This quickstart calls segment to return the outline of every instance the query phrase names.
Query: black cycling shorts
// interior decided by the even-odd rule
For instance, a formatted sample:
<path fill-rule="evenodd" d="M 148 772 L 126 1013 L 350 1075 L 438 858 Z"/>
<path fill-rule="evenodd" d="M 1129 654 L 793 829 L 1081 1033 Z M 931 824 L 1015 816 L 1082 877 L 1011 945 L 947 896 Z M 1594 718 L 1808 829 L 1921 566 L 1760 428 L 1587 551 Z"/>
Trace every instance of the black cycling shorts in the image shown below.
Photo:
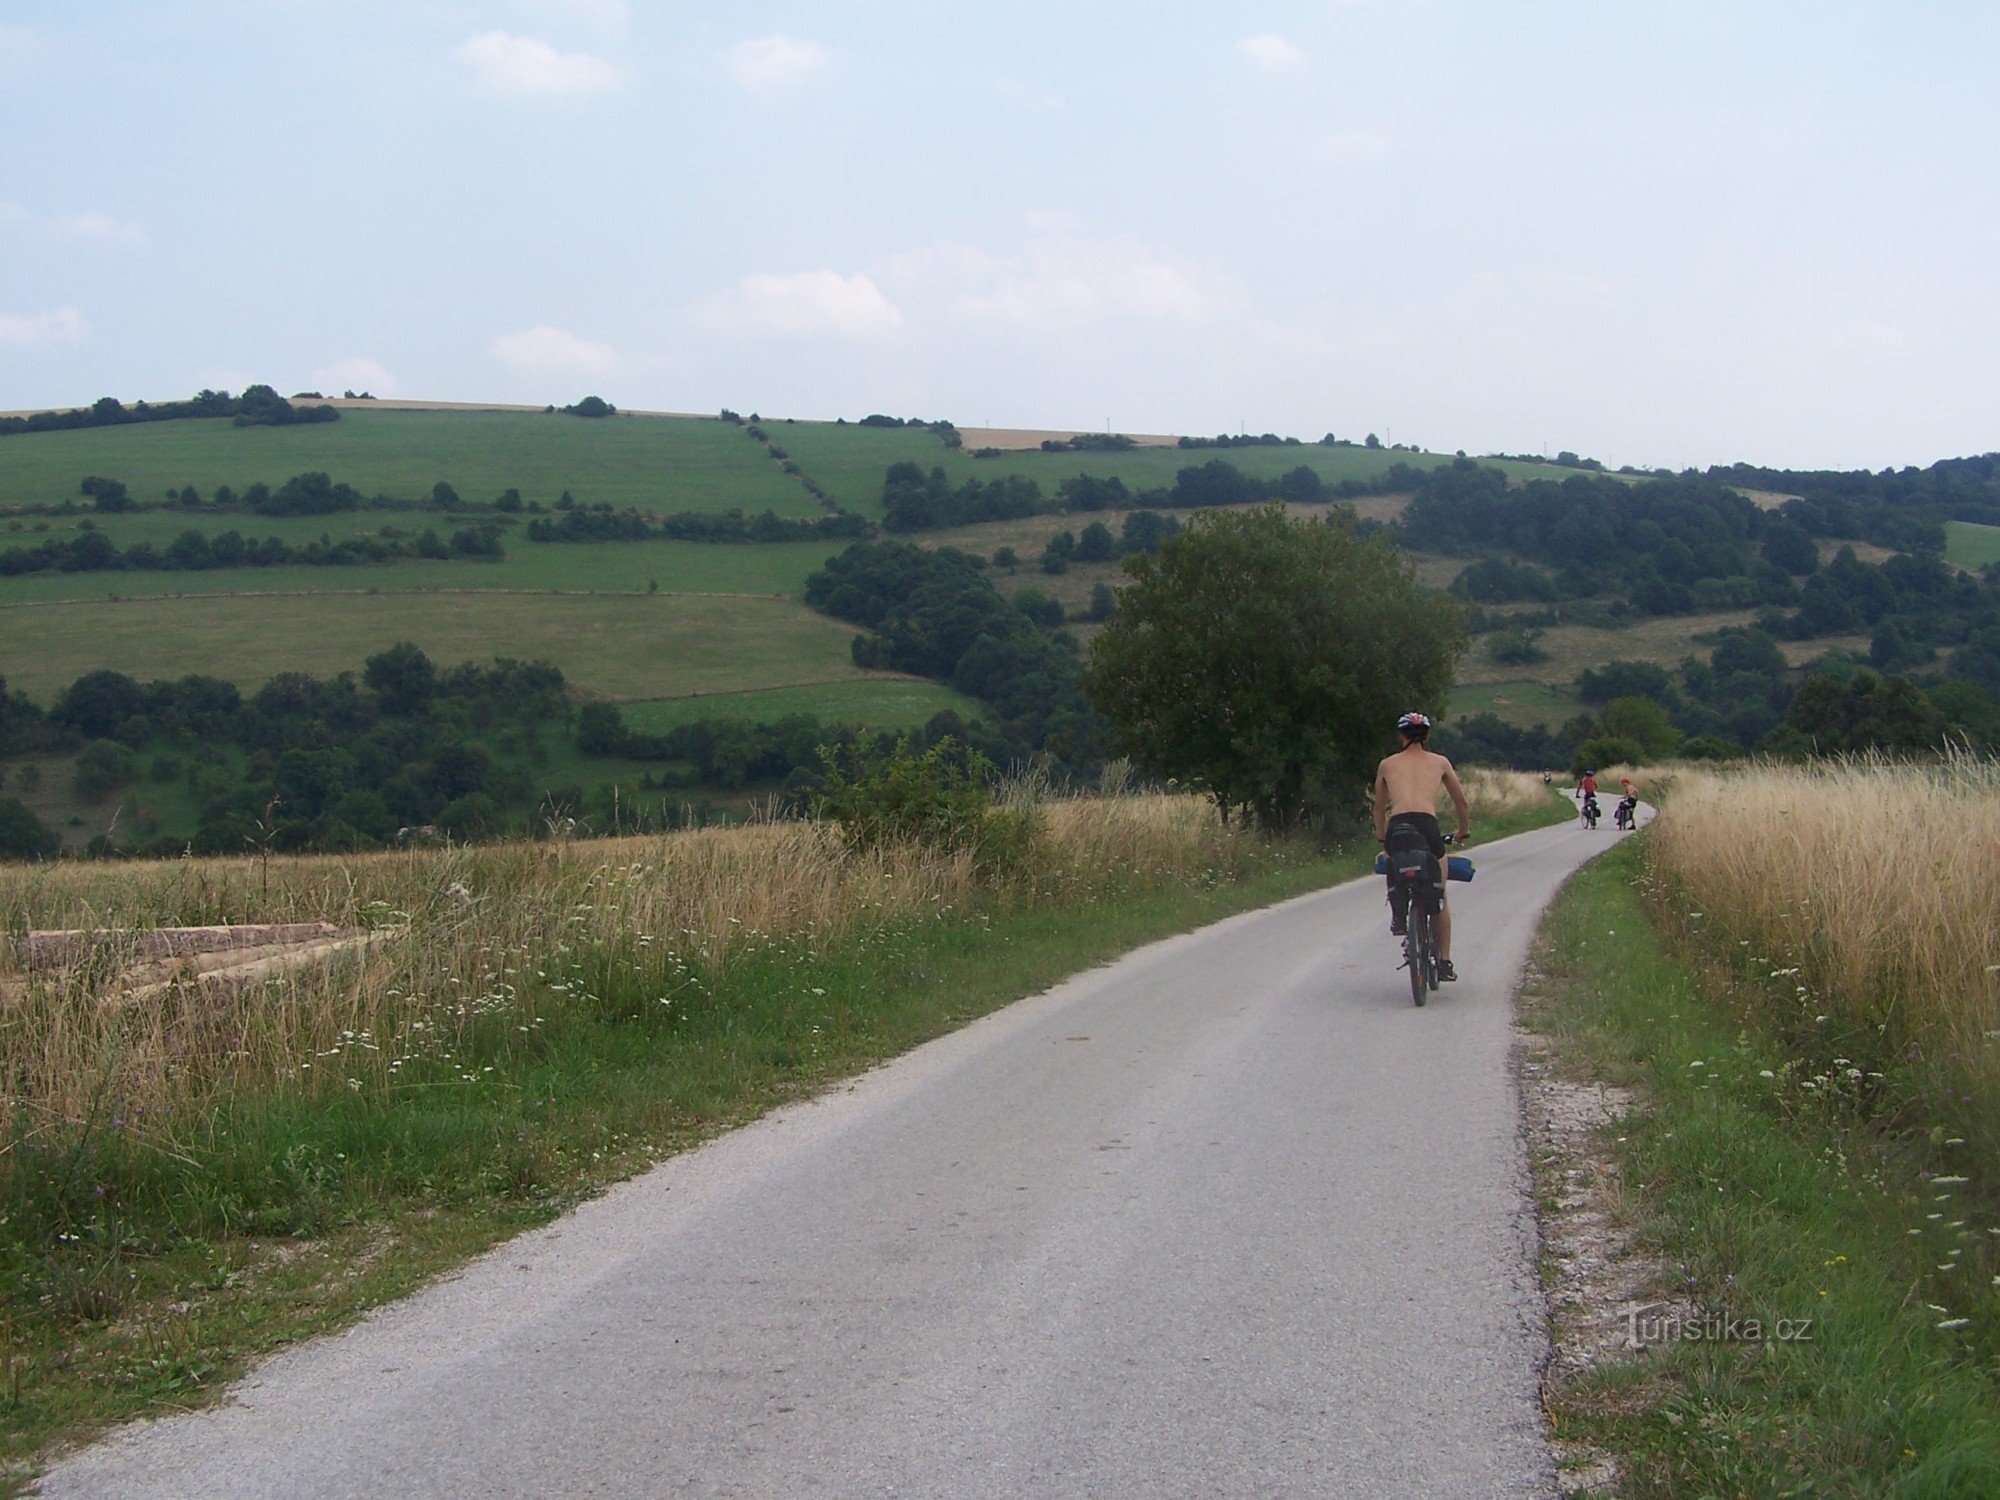
<path fill-rule="evenodd" d="M 1388 821 L 1387 829 L 1392 830 L 1399 825 L 1411 826 L 1422 834 L 1433 857 L 1442 860 L 1446 857 L 1446 844 L 1438 818 L 1433 814 L 1401 813 L 1393 815 Z"/>

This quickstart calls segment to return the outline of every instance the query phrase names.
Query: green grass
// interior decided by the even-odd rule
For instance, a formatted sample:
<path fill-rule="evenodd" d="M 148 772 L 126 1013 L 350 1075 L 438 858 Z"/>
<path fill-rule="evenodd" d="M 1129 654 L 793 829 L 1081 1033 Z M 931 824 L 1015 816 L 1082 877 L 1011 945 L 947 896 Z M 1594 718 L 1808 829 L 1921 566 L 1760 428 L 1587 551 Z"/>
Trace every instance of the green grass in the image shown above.
<path fill-rule="evenodd" d="M 907 459 L 927 469 L 941 465 L 956 483 L 968 478 L 990 479 L 1013 473 L 1032 478 L 1051 496 L 1062 481 L 1081 473 L 1119 477 L 1134 490 L 1171 485 L 1180 468 L 1220 459 L 1255 477 L 1274 478 L 1304 464 L 1329 481 L 1372 478 L 1401 461 L 1421 469 L 1451 461 L 1448 455 L 1300 444 L 1296 447 L 1254 447 L 1223 449 L 1137 448 L 1119 453 L 1010 451 L 988 459 L 973 459 L 969 450 L 948 450 L 925 429 L 886 429 L 824 423 L 763 423 L 771 438 L 846 507 L 880 516 L 882 480 L 889 465 Z M 1570 471 L 1512 463 L 1497 465 L 1517 477 L 1564 478 Z"/>
<path fill-rule="evenodd" d="M 849 656 L 853 628 L 790 600 L 726 595 L 383 594 L 305 594 L 276 597 L 223 596 L 26 607 L 0 611 L 8 642 L 4 673 L 10 686 L 45 702 L 82 673 L 109 665 L 142 680 L 205 672 L 254 688 L 279 671 L 297 670 L 324 676 L 358 669 L 366 657 L 402 640 L 414 641 L 441 664 L 506 656 L 553 661 L 587 694 L 623 701 L 798 684 L 868 681 Z"/>
<path fill-rule="evenodd" d="M 1606 1367 L 1549 1395 L 1554 1431 L 1623 1457 L 1626 1496 L 1752 1495 L 1938 1497 L 2000 1494 L 2000 1305 L 1991 1286 L 1995 1206 L 1952 1184 L 1949 1145 L 1922 1154 L 1893 1143 L 1856 1108 L 1858 1093 L 1839 1079 L 1807 1088 L 1802 1070 L 1719 993 L 1715 971 L 1691 968 L 1656 933 L 1639 890 L 1641 840 L 1586 867 L 1558 900 L 1545 925 L 1540 964 L 1547 977 L 1525 1003 L 1527 1024 L 1549 1035 L 1568 1072 L 1637 1087 L 1644 1103 L 1607 1144 L 1618 1159 L 1630 1224 L 1667 1272 L 1661 1296 L 1683 1298 L 1704 1312 L 1762 1321 L 1812 1319 L 1811 1338 L 1786 1342 L 1682 1342 L 1659 1346 L 1644 1362 Z"/>
<path fill-rule="evenodd" d="M 1948 561 L 1961 567 L 1975 570 L 2000 561 L 2000 526 L 1951 521 L 1946 523 L 1947 545 L 1945 556 Z"/>
<path fill-rule="evenodd" d="M 1450 700 L 1450 713 L 1459 717 L 1481 713 L 1493 713 L 1509 724 L 1525 728 L 1540 724 L 1555 729 L 1574 715 L 1587 712 L 1587 706 L 1579 699 L 1545 682 L 1519 680 L 1493 683 L 1465 684 L 1453 689 Z"/>
<path fill-rule="evenodd" d="M 484 504 L 512 486 L 527 500 L 552 505 L 566 488 L 581 502 L 664 510 L 722 511 L 734 507 L 808 518 L 822 513 L 817 503 L 738 427 L 708 419 L 639 417 L 590 420 L 555 414 L 347 409 L 338 422 L 283 428 L 238 428 L 224 418 L 0 437 L 0 506 L 51 503 L 77 498 L 79 480 L 93 473 L 122 480 L 143 504 L 191 482 L 206 498 L 222 483 L 239 490 L 258 480 L 274 485 L 297 473 L 319 470 L 364 492 L 418 499 L 440 480 L 451 482 L 469 502 Z"/>
<path fill-rule="evenodd" d="M 882 676 L 862 680 L 745 692 L 705 693 L 701 695 L 630 702 L 622 709 L 626 723 L 636 730 L 657 735 L 695 720 L 730 717 L 768 724 L 789 715 L 812 715 L 827 723 L 850 723 L 890 729 L 918 728 L 939 712 L 952 710 L 968 721 L 991 716 L 988 706 L 939 684 L 923 680 Z"/>
<path fill-rule="evenodd" d="M 193 571 L 129 571 L 39 574 L 0 579 L 0 605 L 123 598 L 272 593 L 320 593 L 454 591 L 549 591 L 604 593 L 644 592 L 655 583 L 663 593 L 798 595 L 809 575 L 846 543 L 714 544 L 668 541 L 592 544 L 534 543 L 516 532 L 503 539 L 508 555 L 494 562 L 403 560 L 376 565 L 314 568 L 301 566 Z M 264 534 L 245 527 L 244 535 Z"/>

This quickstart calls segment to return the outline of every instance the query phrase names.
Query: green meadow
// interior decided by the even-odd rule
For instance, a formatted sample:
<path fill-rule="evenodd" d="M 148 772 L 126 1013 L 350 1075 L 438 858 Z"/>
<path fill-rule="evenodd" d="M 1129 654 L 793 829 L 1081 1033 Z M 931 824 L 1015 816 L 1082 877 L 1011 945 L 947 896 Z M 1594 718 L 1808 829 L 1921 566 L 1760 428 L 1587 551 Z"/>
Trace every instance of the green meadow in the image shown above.
<path fill-rule="evenodd" d="M 1491 712 L 1507 723 L 1525 728 L 1539 724 L 1555 729 L 1575 715 L 1589 712 L 1587 705 L 1570 694 L 1543 682 L 1521 680 L 1489 683 L 1463 684 L 1452 691 L 1449 709 L 1455 717 Z"/>
<path fill-rule="evenodd" d="M 470 504 L 482 505 L 515 487 L 526 501 L 552 505 L 566 489 L 581 503 L 664 511 L 772 510 L 791 517 L 820 515 L 820 505 L 743 430 L 715 419 L 650 417 L 580 418 L 557 413 L 345 409 L 338 422 L 290 427 L 236 427 L 227 419 L 175 421 L 0 437 L 0 505 L 47 504 L 75 498 L 84 475 L 121 479 L 142 504 L 163 499 L 167 490 L 191 484 L 206 498 L 224 483 L 239 491 L 256 480 L 275 485 L 300 472 L 322 471 L 363 491 L 419 499 L 439 480 L 450 482 Z"/>
<path fill-rule="evenodd" d="M 1949 562 L 1970 569 L 1977 569 L 2000 561 L 2000 527 L 1957 521 L 1946 522 L 1947 544 L 1946 557 Z"/>
<path fill-rule="evenodd" d="M 1428 468 L 1450 461 L 1450 455 L 1319 445 L 1184 449 L 1176 447 L 1136 448 L 1120 452 L 1006 451 L 988 458 L 975 458 L 969 449 L 948 450 L 936 435 L 924 428 L 876 428 L 850 424 L 766 422 L 764 430 L 845 507 L 879 516 L 883 479 L 888 466 L 900 461 L 943 467 L 954 483 L 1017 474 L 1035 480 L 1047 494 L 1078 473 L 1118 477 L 1135 490 L 1171 485 L 1179 469 L 1221 458 L 1246 474 L 1273 479 L 1303 464 L 1329 482 L 1373 478 L 1400 462 Z M 1517 477 L 1564 478 L 1568 471 L 1508 462 L 1498 465 Z"/>
<path fill-rule="evenodd" d="M 84 672 L 108 665 L 142 680 L 204 673 L 254 688 L 281 671 L 302 671 L 324 676 L 359 669 L 365 658 L 399 641 L 413 641 L 439 663 L 508 657 L 554 661 L 585 695 L 621 701 L 810 683 L 868 681 L 848 653 L 854 628 L 789 600 L 724 595 L 380 594 L 354 595 L 216 596 L 50 605 L 0 611 L 7 646 L 3 672 L 9 685 L 44 702 Z"/>
<path fill-rule="evenodd" d="M 733 718 L 768 724 L 791 715 L 811 715 L 826 723 L 863 722 L 891 729 L 918 728 L 940 711 L 955 711 L 968 722 L 992 713 L 983 703 L 928 680 L 873 675 L 801 686 L 721 693 L 704 692 L 693 695 L 624 703 L 624 721 L 635 730 L 658 735 L 700 719 Z"/>
<path fill-rule="evenodd" d="M 0 606 L 168 596 L 448 591 L 633 593 L 651 591 L 694 594 L 797 595 L 809 574 L 840 547 L 837 543 L 719 544 L 658 541 L 596 544 L 534 543 L 515 530 L 502 537 L 508 556 L 492 561 L 402 559 L 384 563 L 341 567 L 296 566 L 189 571 L 159 570 L 37 574 L 0 579 Z M 340 538 L 342 530 L 300 522 L 296 539 L 288 528 L 236 516 L 228 524 L 196 523 L 210 534 L 235 527 L 248 537 L 275 534 L 302 541 L 326 533 Z M 409 530 L 422 530 L 404 518 L 395 523 Z"/>

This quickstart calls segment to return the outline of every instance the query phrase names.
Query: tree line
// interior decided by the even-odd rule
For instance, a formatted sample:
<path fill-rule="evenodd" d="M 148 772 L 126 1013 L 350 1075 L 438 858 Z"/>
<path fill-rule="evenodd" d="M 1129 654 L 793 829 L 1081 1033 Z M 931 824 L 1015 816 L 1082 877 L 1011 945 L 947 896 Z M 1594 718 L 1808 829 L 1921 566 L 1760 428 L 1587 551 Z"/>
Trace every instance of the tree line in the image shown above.
<path fill-rule="evenodd" d="M 1305 503 L 1414 489 L 1423 472 L 1400 463 L 1372 479 L 1347 479 L 1328 484 L 1312 467 L 1301 465 L 1273 479 L 1246 474 L 1223 459 L 1181 467 L 1171 485 L 1134 489 L 1118 476 L 1077 475 L 1062 482 L 1053 495 L 1046 494 L 1034 479 L 1018 475 L 967 479 L 954 486 L 944 469 L 903 461 L 888 467 L 882 493 L 886 531 L 908 532 L 1049 514 L 1131 508 L 1196 509 L 1251 505 L 1273 500 Z"/>
<path fill-rule="evenodd" d="M 174 420 L 233 418 L 237 426 L 273 426 L 323 423 L 339 420 L 339 410 L 330 406 L 295 406 L 267 385 L 258 384 L 247 387 L 240 396 L 232 397 L 229 392 L 204 389 L 191 399 L 158 403 L 139 401 L 128 407 L 112 396 L 102 397 L 85 408 L 0 418 L 0 436 L 105 427 Z"/>
<path fill-rule="evenodd" d="M 1440 726 L 1440 744 L 1473 760 L 1522 768 L 1651 761 L 1670 757 L 1724 759 L 1754 753 L 1794 758 L 1871 751 L 1925 755 L 1954 744 L 1984 753 L 2000 750 L 2000 628 L 1988 627 L 1971 635 L 1947 662 L 1926 669 L 1898 653 L 1893 637 L 1878 633 L 1865 656 L 1829 650 L 1802 673 L 1789 665 L 1777 637 L 1755 625 L 1720 630 L 1706 655 L 1688 656 L 1675 668 L 1648 661 L 1614 660 L 1580 673 L 1573 688 L 1588 710 L 1556 728 L 1511 726 L 1490 713 L 1459 717 Z"/>
<path fill-rule="evenodd" d="M 665 539 L 684 541 L 735 543 L 770 543 L 862 537 L 873 532 L 873 524 L 857 513 L 844 511 L 809 519 L 779 517 L 771 510 L 747 517 L 739 507 L 720 513 L 685 512 L 651 518 L 632 509 L 613 511 L 608 504 L 560 511 L 556 516 L 530 519 L 526 532 L 531 541 L 553 543 L 617 542 Z"/>
<path fill-rule="evenodd" d="M 144 541 L 121 549 L 104 534 L 93 529 L 65 539 L 0 550 L 0 577 L 46 572 L 74 573 L 116 571 L 193 570 L 291 566 L 336 567 L 385 563 L 401 559 L 495 561 L 506 556 L 496 527 L 479 526 L 455 531 L 447 541 L 428 528 L 412 537 L 388 528 L 374 536 L 317 539 L 297 545 L 276 537 L 245 537 L 233 529 L 212 537 L 189 528 L 163 548 Z"/>

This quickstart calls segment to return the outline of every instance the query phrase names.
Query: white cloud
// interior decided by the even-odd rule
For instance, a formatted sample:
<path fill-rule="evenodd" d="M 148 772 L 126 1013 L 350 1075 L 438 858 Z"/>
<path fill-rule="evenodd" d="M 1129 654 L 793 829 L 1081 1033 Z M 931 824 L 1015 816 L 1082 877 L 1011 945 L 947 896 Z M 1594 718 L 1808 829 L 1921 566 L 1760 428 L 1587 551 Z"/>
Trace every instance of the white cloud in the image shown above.
<path fill-rule="evenodd" d="M 104 244 L 143 245 L 148 239 L 142 226 L 99 212 L 58 215 L 38 214 L 17 203 L 0 200 L 0 227 L 19 229 L 39 234 L 57 243 L 65 245 Z"/>
<path fill-rule="evenodd" d="M 998 257 L 961 246 L 931 252 L 926 269 L 936 268 L 958 283 L 953 307 L 961 316 L 1027 324 L 1075 323 L 1122 317 L 1146 320 L 1193 322 L 1208 319 L 1215 311 L 1215 300 L 1199 283 L 1195 273 L 1156 254 L 1135 240 L 1123 237 L 1105 240 L 1051 237 L 1034 240 L 1020 256 Z"/>
<path fill-rule="evenodd" d="M 540 19 L 576 23 L 592 26 L 610 35 L 621 36 L 628 30 L 632 10 L 626 0 L 515 0 L 517 10 Z"/>
<path fill-rule="evenodd" d="M 612 347 L 543 323 L 523 331 L 494 338 L 488 346 L 490 354 L 513 374 L 525 376 L 599 375 L 617 372 L 623 362 Z"/>
<path fill-rule="evenodd" d="M 77 343 L 88 337 L 89 323 L 75 307 L 63 306 L 31 314 L 0 313 L 0 348 L 32 349 Z"/>
<path fill-rule="evenodd" d="M 491 31 L 472 38 L 457 49 L 457 58 L 469 69 L 479 86 L 488 93 L 503 97 L 537 100 L 582 96 L 617 88 L 626 76 L 618 66 L 586 52 L 562 52 L 538 39 Z"/>
<path fill-rule="evenodd" d="M 364 391 L 377 396 L 393 395 L 398 390 L 398 382 L 392 373 L 377 360 L 357 356 L 337 360 L 313 371 L 312 386 L 329 395 L 337 395 L 346 390 Z"/>
<path fill-rule="evenodd" d="M 830 269 L 783 274 L 753 274 L 740 279 L 732 295 L 711 302 L 706 310 L 714 321 L 797 337 L 830 335 L 850 339 L 875 339 L 889 336 L 904 326 L 904 315 L 865 273 L 846 277 Z"/>
<path fill-rule="evenodd" d="M 725 58 L 726 69 L 732 80 L 742 88 L 758 93 L 774 93 L 796 86 L 825 68 L 831 60 L 826 49 L 816 42 L 779 35 L 744 40 L 731 48 Z"/>
<path fill-rule="evenodd" d="M 1242 38 L 1235 44 L 1237 52 L 1256 65 L 1267 70 L 1280 71 L 1298 68 L 1307 61 L 1307 56 L 1302 50 L 1282 37 L 1270 32 Z"/>

